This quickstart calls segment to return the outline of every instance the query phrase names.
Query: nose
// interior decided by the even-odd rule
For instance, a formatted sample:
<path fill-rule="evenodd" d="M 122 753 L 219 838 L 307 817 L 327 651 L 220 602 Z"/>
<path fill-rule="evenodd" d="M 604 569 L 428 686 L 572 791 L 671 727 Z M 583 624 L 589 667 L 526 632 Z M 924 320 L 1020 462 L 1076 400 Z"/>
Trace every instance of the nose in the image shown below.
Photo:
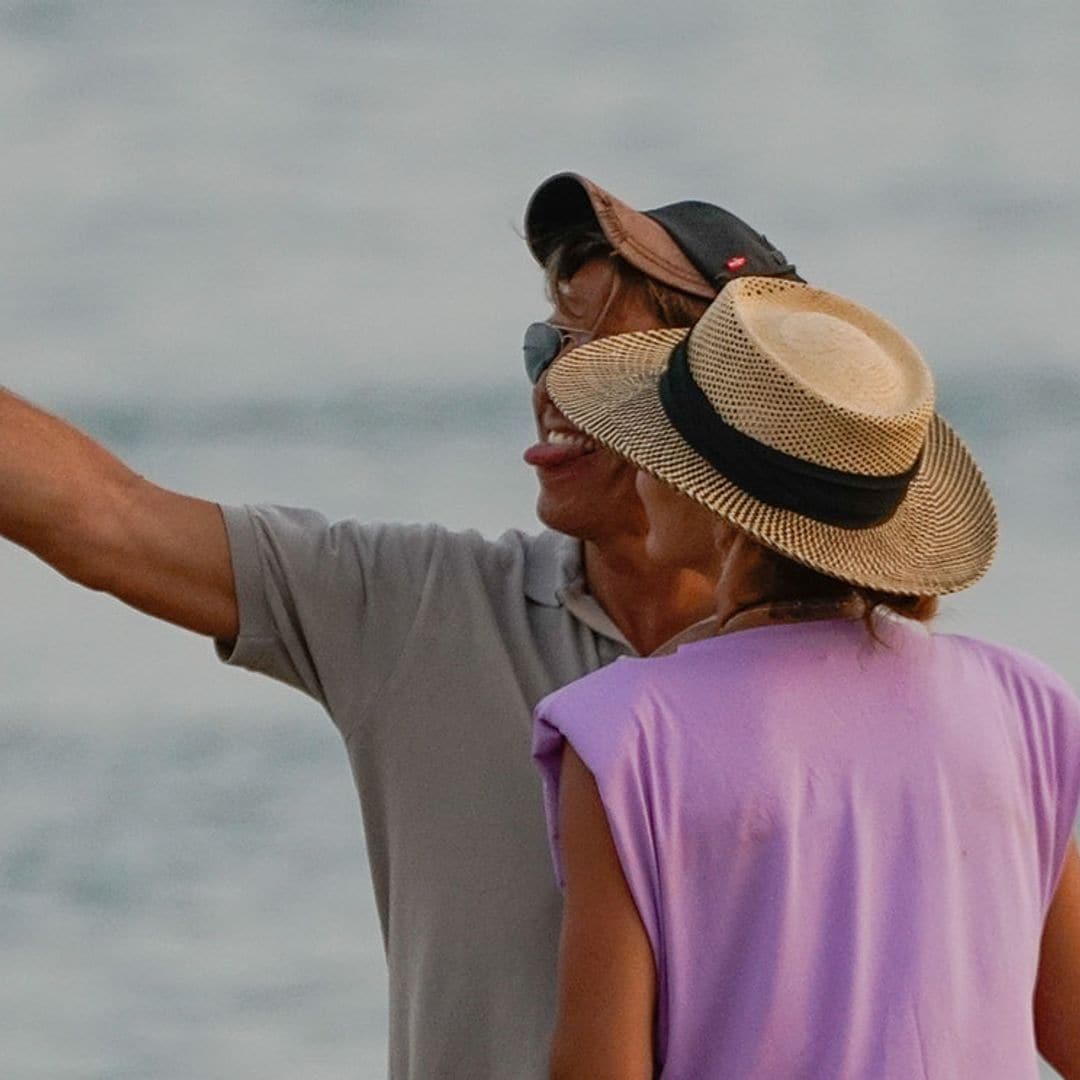
<path fill-rule="evenodd" d="M 554 406 L 547 390 L 547 378 L 548 374 L 546 370 L 541 373 L 539 378 L 533 385 L 531 389 L 533 405 L 536 416 L 539 418 L 548 406 Z"/>

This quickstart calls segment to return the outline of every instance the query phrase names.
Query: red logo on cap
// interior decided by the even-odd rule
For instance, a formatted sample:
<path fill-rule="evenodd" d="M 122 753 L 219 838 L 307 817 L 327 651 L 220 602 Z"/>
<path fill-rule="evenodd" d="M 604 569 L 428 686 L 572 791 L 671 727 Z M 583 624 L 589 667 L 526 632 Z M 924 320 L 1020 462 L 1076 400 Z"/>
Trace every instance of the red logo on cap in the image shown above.
<path fill-rule="evenodd" d="M 743 255 L 730 257 L 725 263 L 726 270 L 733 272 L 743 269 L 746 265 L 748 261 L 747 257 Z"/>

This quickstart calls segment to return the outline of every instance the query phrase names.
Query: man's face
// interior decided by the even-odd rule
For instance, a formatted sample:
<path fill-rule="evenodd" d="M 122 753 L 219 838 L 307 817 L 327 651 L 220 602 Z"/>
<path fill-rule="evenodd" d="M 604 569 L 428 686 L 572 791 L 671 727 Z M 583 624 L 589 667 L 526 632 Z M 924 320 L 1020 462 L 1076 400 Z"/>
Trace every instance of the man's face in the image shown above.
<path fill-rule="evenodd" d="M 647 523 L 634 486 L 635 468 L 608 451 L 595 445 L 567 420 L 548 396 L 546 371 L 533 389 L 532 399 L 539 440 L 524 453 L 525 460 L 535 467 L 540 486 L 536 512 L 544 525 L 580 539 L 601 543 L 622 534 L 644 535 Z M 559 288 L 550 321 L 561 326 L 589 331 L 597 338 L 627 332 L 660 328 L 661 324 L 643 293 L 620 285 L 612 298 L 615 272 L 610 260 L 599 259 L 588 262 Z"/>

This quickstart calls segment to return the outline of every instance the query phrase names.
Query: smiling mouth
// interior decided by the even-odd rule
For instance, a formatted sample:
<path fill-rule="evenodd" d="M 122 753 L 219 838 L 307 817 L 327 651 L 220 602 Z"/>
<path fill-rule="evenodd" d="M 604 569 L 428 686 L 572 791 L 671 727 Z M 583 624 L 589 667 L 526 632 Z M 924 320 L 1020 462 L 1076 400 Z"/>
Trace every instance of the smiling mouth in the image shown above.
<path fill-rule="evenodd" d="M 546 445 L 552 445 L 572 447 L 586 453 L 594 452 L 597 448 L 595 441 L 582 434 L 551 430 L 546 433 L 544 441 Z"/>
<path fill-rule="evenodd" d="M 524 452 L 524 460 L 532 466 L 544 468 L 555 468 L 569 464 L 595 452 L 599 448 L 596 442 L 584 434 L 553 430 L 544 433 L 542 439 Z"/>

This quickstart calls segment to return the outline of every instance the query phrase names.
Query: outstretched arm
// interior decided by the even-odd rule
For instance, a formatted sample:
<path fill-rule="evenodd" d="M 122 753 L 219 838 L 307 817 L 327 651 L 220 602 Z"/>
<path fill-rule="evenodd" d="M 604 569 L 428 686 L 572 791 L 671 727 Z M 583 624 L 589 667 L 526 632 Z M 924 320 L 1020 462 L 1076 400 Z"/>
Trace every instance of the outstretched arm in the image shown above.
<path fill-rule="evenodd" d="M 656 977 L 651 945 L 623 873 L 594 777 L 568 742 L 564 750 L 560 775 L 559 832 L 565 883 L 565 902 L 559 958 L 558 1008 L 550 1074 L 554 1080 L 647 1080 L 653 1076 L 653 1025 L 656 995 Z"/>
<path fill-rule="evenodd" d="M 1034 1002 L 1037 1044 L 1042 1055 L 1068 1080 L 1080 1080 L 1080 860 L 1076 843 L 1073 839 L 1069 845 L 1064 868 L 1047 916 L 1041 945 L 1039 969 Z"/>
<path fill-rule="evenodd" d="M 238 624 L 237 606 L 227 538 L 220 511 L 216 504 L 164 490 L 143 479 L 100 445 L 65 422 L 42 411 L 0 388 L 0 535 L 28 549 L 69 578 L 93 589 L 108 592 L 138 609 L 197 632 L 223 638 L 235 637 Z"/>

